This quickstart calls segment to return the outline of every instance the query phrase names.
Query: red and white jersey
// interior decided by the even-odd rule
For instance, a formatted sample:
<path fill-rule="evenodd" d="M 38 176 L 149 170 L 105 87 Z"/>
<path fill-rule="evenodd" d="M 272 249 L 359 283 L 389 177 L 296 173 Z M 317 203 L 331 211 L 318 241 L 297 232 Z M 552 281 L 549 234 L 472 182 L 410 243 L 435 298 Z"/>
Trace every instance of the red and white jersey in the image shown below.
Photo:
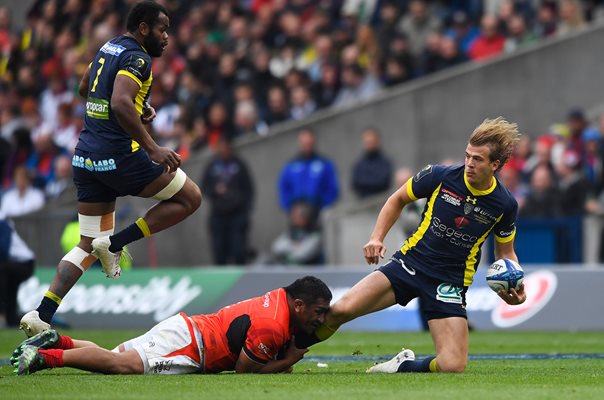
<path fill-rule="evenodd" d="M 209 373 L 233 370 L 242 349 L 250 359 L 260 363 L 265 363 L 275 358 L 278 353 L 291 339 L 290 316 L 286 292 L 281 288 L 269 292 L 262 296 L 250 299 L 222 308 L 215 314 L 191 316 L 192 321 L 199 328 L 203 339 L 205 372 Z"/>

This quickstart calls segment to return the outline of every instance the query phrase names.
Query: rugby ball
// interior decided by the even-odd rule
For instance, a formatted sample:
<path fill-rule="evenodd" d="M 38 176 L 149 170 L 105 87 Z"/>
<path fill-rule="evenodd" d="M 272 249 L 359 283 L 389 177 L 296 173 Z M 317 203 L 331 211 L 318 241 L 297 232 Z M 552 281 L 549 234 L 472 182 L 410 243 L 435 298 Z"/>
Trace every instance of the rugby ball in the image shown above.
<path fill-rule="evenodd" d="M 512 288 L 519 291 L 519 289 L 524 277 L 524 272 L 521 266 L 515 261 L 508 259 L 499 259 L 489 266 L 486 276 L 486 280 L 488 285 L 493 291 L 497 293 L 502 290 L 507 291 Z"/>

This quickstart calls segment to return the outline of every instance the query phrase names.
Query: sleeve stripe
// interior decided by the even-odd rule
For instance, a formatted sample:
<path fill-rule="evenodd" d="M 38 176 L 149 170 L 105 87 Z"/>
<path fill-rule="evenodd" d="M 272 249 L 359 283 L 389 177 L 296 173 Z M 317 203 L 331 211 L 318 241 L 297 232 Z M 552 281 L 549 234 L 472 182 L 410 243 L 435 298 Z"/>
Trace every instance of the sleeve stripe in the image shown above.
<path fill-rule="evenodd" d="M 136 76 L 130 72 L 125 70 L 121 70 L 119 71 L 118 71 L 117 75 L 125 75 L 129 77 L 135 81 L 139 86 L 139 88 L 143 86 L 142 82 Z"/>
<path fill-rule="evenodd" d="M 252 353 L 246 346 L 243 346 L 243 349 L 242 349 L 246 355 L 247 356 L 253 361 L 261 364 L 265 364 L 269 361 L 261 358 L 260 358 Z"/>
<path fill-rule="evenodd" d="M 410 177 L 406 183 L 407 191 L 408 196 L 412 199 L 410 200 L 417 200 L 417 198 L 414 194 L 413 192 L 412 185 L 413 177 Z"/>
<path fill-rule="evenodd" d="M 495 240 L 500 243 L 507 243 L 511 241 L 515 238 L 516 230 L 514 230 L 514 231 L 510 236 L 504 237 L 500 237 L 496 235 L 495 236 Z"/>

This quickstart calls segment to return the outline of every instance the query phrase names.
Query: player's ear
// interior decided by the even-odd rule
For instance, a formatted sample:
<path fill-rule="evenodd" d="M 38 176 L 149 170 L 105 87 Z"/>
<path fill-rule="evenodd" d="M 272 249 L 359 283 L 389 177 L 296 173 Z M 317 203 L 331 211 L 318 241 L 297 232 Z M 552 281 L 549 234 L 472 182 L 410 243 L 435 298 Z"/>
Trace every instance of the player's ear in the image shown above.
<path fill-rule="evenodd" d="M 501 160 L 496 160 L 492 163 L 493 171 L 494 172 L 496 172 L 501 164 Z"/>
<path fill-rule="evenodd" d="M 294 309 L 297 313 L 298 312 L 302 311 L 305 307 L 306 306 L 304 301 L 301 299 L 295 299 L 294 302 Z"/>
<path fill-rule="evenodd" d="M 149 26 L 146 22 L 141 22 L 139 25 L 139 30 L 142 35 L 147 36 L 150 32 L 151 30 Z"/>

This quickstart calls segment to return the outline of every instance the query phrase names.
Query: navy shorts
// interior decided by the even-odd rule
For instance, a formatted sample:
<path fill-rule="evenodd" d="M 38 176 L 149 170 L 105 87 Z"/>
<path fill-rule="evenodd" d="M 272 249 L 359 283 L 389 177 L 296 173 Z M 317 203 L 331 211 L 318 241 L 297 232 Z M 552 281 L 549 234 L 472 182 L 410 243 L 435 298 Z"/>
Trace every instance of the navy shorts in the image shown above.
<path fill-rule="evenodd" d="M 79 202 L 113 202 L 117 197 L 129 195 L 137 195 L 150 183 L 163 173 L 164 167 L 151 161 L 147 153 L 142 150 L 130 153 L 116 154 L 87 152 L 76 149 L 72 162 L 73 174 Z"/>
<path fill-rule="evenodd" d="M 466 309 L 466 297 L 467 287 L 462 287 L 436 279 L 404 263 L 401 258 L 402 254 L 398 252 L 392 256 L 390 261 L 377 269 L 386 275 L 392 285 L 396 298 L 397 303 L 403 306 L 407 305 L 414 298 L 419 297 L 422 310 L 427 320 L 451 317 L 460 317 L 467 318 Z"/>

